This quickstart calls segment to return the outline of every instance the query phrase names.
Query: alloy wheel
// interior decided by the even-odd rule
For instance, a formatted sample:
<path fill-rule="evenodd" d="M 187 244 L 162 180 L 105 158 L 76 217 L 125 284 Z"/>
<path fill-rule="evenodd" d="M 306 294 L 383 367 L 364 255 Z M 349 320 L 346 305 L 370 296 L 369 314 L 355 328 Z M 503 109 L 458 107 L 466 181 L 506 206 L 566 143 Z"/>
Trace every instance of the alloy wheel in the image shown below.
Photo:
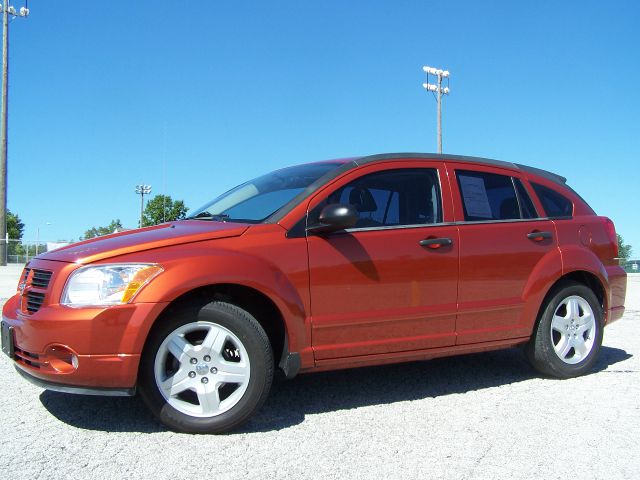
<path fill-rule="evenodd" d="M 580 296 L 572 295 L 562 300 L 557 307 L 551 320 L 550 336 L 555 354 L 564 362 L 572 365 L 579 363 L 585 359 L 592 350 L 595 342 L 597 325 L 594 313 L 588 302 Z"/>
<path fill-rule="evenodd" d="M 199 417 L 213 417 L 228 411 L 240 401 L 248 387 L 251 370 L 249 356 L 245 347 L 237 336 L 225 327 L 212 322 L 198 321 L 181 326 L 169 334 L 161 344 L 155 356 L 154 367 L 155 382 L 160 392 L 168 404 L 184 414 Z"/>

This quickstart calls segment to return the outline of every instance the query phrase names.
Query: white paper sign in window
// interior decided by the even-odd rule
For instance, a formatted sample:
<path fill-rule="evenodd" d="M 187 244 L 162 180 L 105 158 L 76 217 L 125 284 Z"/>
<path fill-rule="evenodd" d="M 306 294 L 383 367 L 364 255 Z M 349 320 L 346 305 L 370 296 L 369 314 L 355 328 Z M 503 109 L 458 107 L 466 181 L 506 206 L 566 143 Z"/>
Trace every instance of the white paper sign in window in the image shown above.
<path fill-rule="evenodd" d="M 471 217 L 477 217 L 491 219 L 493 218 L 492 212 L 483 178 L 472 177 L 460 175 L 459 177 L 461 189 L 467 215 Z"/>

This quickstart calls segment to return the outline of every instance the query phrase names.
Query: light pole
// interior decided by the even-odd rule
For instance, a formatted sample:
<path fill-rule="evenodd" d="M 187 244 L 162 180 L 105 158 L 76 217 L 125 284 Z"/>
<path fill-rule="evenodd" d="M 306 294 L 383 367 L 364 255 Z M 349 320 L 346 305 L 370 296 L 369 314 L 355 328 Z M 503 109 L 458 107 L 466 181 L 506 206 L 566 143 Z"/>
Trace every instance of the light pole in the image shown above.
<path fill-rule="evenodd" d="M 135 193 L 141 196 L 140 219 L 140 228 L 142 228 L 143 224 L 144 201 L 144 194 L 150 194 L 152 190 L 152 185 L 138 184 L 135 188 Z"/>
<path fill-rule="evenodd" d="M 38 226 L 37 229 L 37 233 L 35 250 L 35 254 L 37 257 L 38 253 L 40 237 L 40 226 Z M 51 222 L 46 222 L 45 225 L 51 225 Z"/>
<path fill-rule="evenodd" d="M 27 17 L 30 12 L 26 5 L 18 11 L 14 7 L 10 5 L 10 0 L 6 0 L 4 3 L 0 4 L 0 10 L 2 11 L 3 33 L 2 87 L 0 121 L 0 265 L 6 265 L 7 251 L 8 245 L 6 241 L 7 225 L 7 144 L 8 100 L 9 34 L 9 16 L 16 17 Z"/>
<path fill-rule="evenodd" d="M 437 93 L 437 133 L 438 153 L 442 153 L 442 109 L 441 105 L 442 101 L 442 95 L 449 95 L 448 79 L 450 74 L 449 71 L 427 66 L 423 66 L 423 70 L 427 75 L 427 81 L 422 85 L 426 90 Z M 437 85 L 431 84 L 429 82 L 429 74 L 437 76 Z M 447 78 L 447 87 L 442 88 L 442 82 L 443 78 Z"/>

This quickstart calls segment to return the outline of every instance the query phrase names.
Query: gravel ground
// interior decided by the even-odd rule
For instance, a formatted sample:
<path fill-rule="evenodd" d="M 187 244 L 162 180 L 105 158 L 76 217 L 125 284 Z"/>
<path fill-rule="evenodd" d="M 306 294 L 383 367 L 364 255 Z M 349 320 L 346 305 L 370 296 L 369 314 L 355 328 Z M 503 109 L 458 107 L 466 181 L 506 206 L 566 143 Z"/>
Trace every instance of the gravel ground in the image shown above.
<path fill-rule="evenodd" d="M 531 370 L 519 349 L 399 365 L 308 375 L 275 385 L 265 406 L 241 431 L 225 436 L 196 436 L 169 432 L 148 414 L 140 400 L 68 395 L 40 390 L 18 377 L 7 357 L 0 358 L 0 401 L 2 416 L 0 423 L 0 477 L 4 479 L 23 478 L 153 478 L 192 479 L 204 475 L 210 478 L 401 478 L 405 479 L 450 478 L 640 479 L 640 450 L 636 444 L 640 425 L 640 342 L 636 324 L 640 318 L 640 275 L 629 280 L 628 311 L 623 319 L 607 328 L 603 350 L 595 372 L 582 378 L 560 381 L 540 378 Z"/>

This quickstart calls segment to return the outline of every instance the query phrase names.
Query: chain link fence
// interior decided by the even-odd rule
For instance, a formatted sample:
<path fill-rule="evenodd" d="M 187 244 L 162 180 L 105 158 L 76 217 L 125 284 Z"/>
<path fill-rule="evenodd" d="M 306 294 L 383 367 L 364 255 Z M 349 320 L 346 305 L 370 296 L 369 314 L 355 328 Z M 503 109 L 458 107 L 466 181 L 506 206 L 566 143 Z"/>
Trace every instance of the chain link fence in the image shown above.
<path fill-rule="evenodd" d="M 44 252 L 52 250 L 68 244 L 68 242 L 55 242 L 44 240 L 35 241 L 8 239 L 7 256 L 6 260 L 7 264 L 24 264 L 34 257 Z"/>
<path fill-rule="evenodd" d="M 33 241 L 9 239 L 6 262 L 9 264 L 24 264 L 37 255 L 69 244 L 71 242 L 49 241 L 43 240 L 37 241 Z M 627 273 L 640 273 L 640 258 L 633 260 L 628 260 L 622 264 L 623 267 Z"/>

